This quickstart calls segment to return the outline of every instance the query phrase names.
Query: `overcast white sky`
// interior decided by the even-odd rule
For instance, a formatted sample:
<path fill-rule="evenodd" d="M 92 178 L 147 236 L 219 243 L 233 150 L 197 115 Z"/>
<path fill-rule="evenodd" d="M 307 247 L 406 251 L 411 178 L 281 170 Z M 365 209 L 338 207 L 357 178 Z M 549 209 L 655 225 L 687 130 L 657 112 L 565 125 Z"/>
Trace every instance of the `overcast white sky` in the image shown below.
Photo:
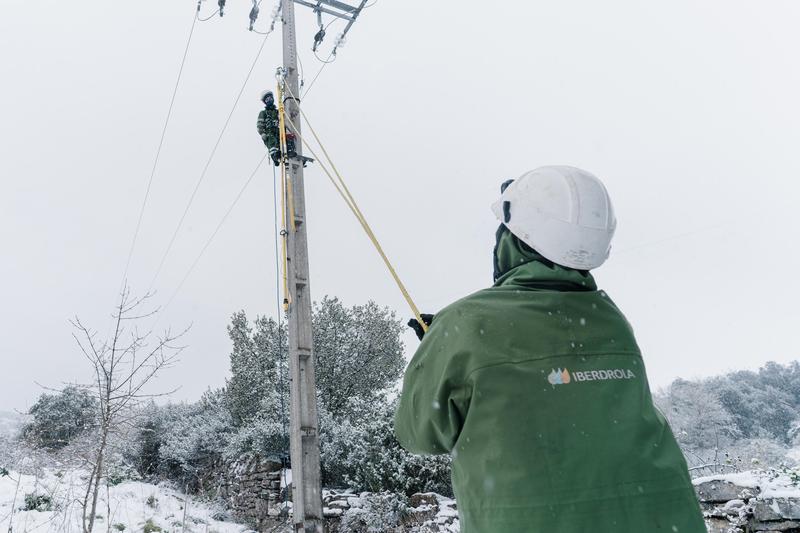
<path fill-rule="evenodd" d="M 303 104 L 422 310 L 431 312 L 491 282 L 491 252 L 496 224 L 489 209 L 501 181 L 547 163 L 581 166 L 604 179 L 615 203 L 620 224 L 610 260 L 594 275 L 625 312 L 638 335 L 654 387 L 678 377 L 696 377 L 798 358 L 798 199 L 800 195 L 800 65 L 800 4 L 796 0 L 544 1 L 477 2 L 380 0 L 358 20 L 336 62 L 327 67 Z M 88 368 L 73 343 L 68 319 L 75 314 L 105 333 L 196 3 L 192 0 L 108 2 L 4 0 L 0 20 L 0 387 L 0 410 L 26 409 L 46 385 L 88 378 Z M 228 0 L 227 15 L 197 25 L 129 276 L 134 291 L 146 290 L 262 39 L 246 30 L 249 1 Z M 225 327 L 233 311 L 275 315 L 271 171 L 264 167 L 160 322 L 177 326 L 193 323 L 183 361 L 160 379 L 159 387 L 183 386 L 175 399 L 196 399 L 204 389 L 224 384 L 230 347 Z M 259 90 L 274 86 L 274 71 L 280 60 L 280 34 L 271 36 L 157 284 L 159 303 L 167 301 L 264 151 L 255 129 Z M 307 173 L 313 297 L 337 295 L 350 305 L 373 299 L 408 316 L 406 305 L 365 237 L 318 168 Z M 306 79 L 321 65 L 309 51 L 315 30 L 312 13 L 298 7 L 298 37 Z M 264 0 L 259 28 L 267 26 L 271 4 Z M 407 336 L 409 353 L 417 341 Z M 338 31 L 330 28 L 328 46 Z"/>

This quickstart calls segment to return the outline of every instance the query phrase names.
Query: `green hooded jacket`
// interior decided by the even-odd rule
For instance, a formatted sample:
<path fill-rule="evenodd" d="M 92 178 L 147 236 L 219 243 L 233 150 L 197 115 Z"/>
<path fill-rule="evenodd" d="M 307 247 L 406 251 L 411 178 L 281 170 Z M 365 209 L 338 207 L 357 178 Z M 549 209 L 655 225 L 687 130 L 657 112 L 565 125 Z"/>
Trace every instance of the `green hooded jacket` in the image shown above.
<path fill-rule="evenodd" d="M 260 111 L 257 121 L 257 130 L 267 148 L 280 148 L 279 129 L 279 117 L 277 109 L 274 104 Z"/>
<path fill-rule="evenodd" d="M 628 321 L 589 273 L 553 265 L 501 227 L 495 252 L 496 284 L 462 299 L 439 312 L 406 370 L 401 399 L 395 419 L 395 432 L 403 447 L 416 454 L 452 454 L 452 482 L 457 501 L 462 533 L 675 533 L 707 533 L 685 460 L 665 419 L 653 404 L 641 355 Z"/>

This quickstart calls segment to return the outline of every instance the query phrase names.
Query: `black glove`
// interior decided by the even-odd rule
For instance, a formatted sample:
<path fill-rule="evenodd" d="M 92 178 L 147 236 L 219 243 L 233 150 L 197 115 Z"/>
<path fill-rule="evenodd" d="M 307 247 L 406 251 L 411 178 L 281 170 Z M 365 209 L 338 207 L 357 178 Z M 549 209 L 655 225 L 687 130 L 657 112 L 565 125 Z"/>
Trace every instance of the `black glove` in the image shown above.
<path fill-rule="evenodd" d="M 422 326 L 417 319 L 413 318 L 406 324 L 413 329 L 419 339 L 422 340 L 425 332 Z M 431 325 L 434 318 L 434 314 L 421 314 L 421 317 L 427 326 Z"/>

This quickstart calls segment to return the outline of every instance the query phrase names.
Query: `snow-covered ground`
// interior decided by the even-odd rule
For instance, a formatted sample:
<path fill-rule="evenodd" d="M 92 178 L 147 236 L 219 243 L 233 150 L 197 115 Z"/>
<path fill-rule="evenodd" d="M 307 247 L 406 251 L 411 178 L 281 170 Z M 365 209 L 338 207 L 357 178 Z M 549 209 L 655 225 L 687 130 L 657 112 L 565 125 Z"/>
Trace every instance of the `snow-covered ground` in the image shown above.
<path fill-rule="evenodd" d="M 188 507 L 186 496 L 169 488 L 146 483 L 129 481 L 109 488 L 108 496 L 102 486 L 97 512 L 99 516 L 95 525 L 95 532 L 154 532 L 237 533 L 250 530 L 246 525 L 213 519 L 224 517 L 222 510 L 188 497 Z M 20 475 L 14 471 L 0 478 L 0 531 L 9 531 L 9 521 L 13 520 L 14 533 L 43 532 L 81 533 L 81 507 L 79 503 L 83 498 L 82 492 L 85 488 L 85 472 L 72 471 L 61 474 L 47 469 L 42 476 Z M 23 510 L 27 493 L 48 496 L 52 499 L 51 510 Z"/>
<path fill-rule="evenodd" d="M 800 499 L 800 482 L 797 478 L 793 479 L 789 473 L 774 471 L 754 470 L 745 472 L 714 475 L 693 479 L 695 485 L 712 481 L 727 481 L 741 487 L 755 489 L 758 499 L 786 498 Z"/>

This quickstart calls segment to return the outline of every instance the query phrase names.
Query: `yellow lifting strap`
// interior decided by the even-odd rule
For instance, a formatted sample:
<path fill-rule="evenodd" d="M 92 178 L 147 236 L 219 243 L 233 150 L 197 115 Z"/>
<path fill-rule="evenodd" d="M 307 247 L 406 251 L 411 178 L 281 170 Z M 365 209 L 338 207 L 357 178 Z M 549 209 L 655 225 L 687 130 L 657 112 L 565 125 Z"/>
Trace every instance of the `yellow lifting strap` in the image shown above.
<path fill-rule="evenodd" d="M 319 156 L 300 133 L 291 119 L 284 117 L 283 104 L 281 99 L 280 109 L 281 117 L 292 128 L 293 132 L 310 151 L 335 188 L 359 222 L 384 262 L 402 294 L 423 330 L 427 332 L 428 326 L 423 319 L 417 307 L 386 254 L 355 200 L 350 191 L 304 112 L 300 109 L 301 115 L 335 174 L 336 178 L 324 164 Z M 286 89 L 290 96 L 299 102 L 287 85 Z"/>
<path fill-rule="evenodd" d="M 286 169 L 288 161 L 286 147 L 286 140 L 284 118 L 284 106 L 282 92 L 282 85 L 279 81 L 277 89 L 279 106 L 278 105 L 279 117 L 279 134 L 281 154 L 283 159 L 281 163 L 281 231 L 282 253 L 282 276 L 284 296 L 283 303 L 284 312 L 288 311 L 289 305 L 291 301 L 291 295 L 289 289 L 288 275 L 287 226 L 287 199 L 291 212 L 290 217 L 292 224 L 292 230 L 295 231 L 293 199 L 291 193 L 291 183 L 287 180 Z"/>

